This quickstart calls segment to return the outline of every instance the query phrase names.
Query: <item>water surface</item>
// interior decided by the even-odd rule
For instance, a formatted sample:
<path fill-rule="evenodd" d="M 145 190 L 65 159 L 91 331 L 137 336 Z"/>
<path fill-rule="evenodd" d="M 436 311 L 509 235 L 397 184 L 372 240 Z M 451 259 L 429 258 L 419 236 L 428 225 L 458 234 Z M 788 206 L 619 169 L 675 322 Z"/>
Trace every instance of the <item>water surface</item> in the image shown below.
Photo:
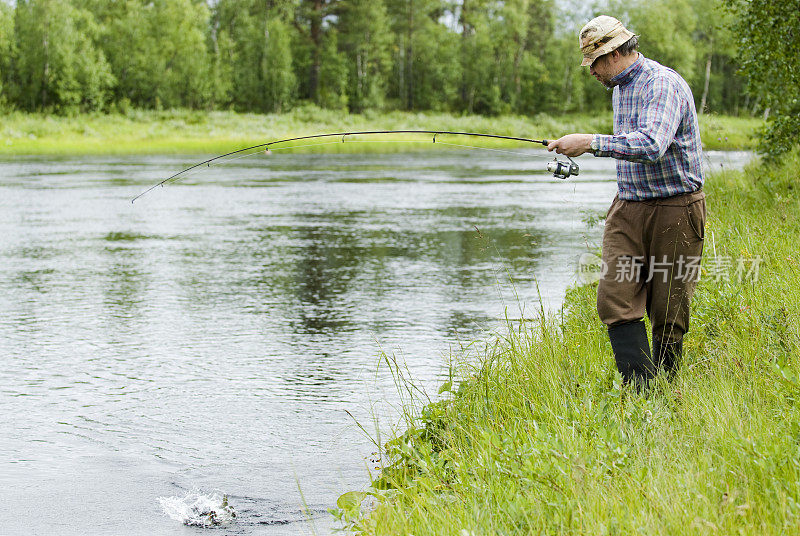
<path fill-rule="evenodd" d="M 421 384 L 435 394 L 450 351 L 500 328 L 503 315 L 517 321 L 542 307 L 557 310 L 567 286 L 576 282 L 577 256 L 598 244 L 602 229 L 586 225 L 605 211 L 615 192 L 613 160 L 581 157 L 581 175 L 562 182 L 542 170 L 549 157 L 542 151 L 497 152 L 446 151 L 395 155 L 286 155 L 247 159 L 199 173 L 178 184 L 155 190 L 132 206 L 130 199 L 149 185 L 194 162 L 197 157 L 19 158 L 0 162 L 0 420 L 0 532 L 7 534 L 193 534 L 204 529 L 185 527 L 163 513 L 157 498 L 218 491 L 228 494 L 239 515 L 229 534 L 294 534 L 312 531 L 302 504 L 308 504 L 318 534 L 331 530 L 326 510 L 340 493 L 365 486 L 372 448 L 344 410 L 369 427 L 376 412 L 390 425 L 395 397 L 390 376 L 377 366 L 380 349 L 400 356 Z M 715 166 L 739 167 L 748 154 L 710 154 Z"/>

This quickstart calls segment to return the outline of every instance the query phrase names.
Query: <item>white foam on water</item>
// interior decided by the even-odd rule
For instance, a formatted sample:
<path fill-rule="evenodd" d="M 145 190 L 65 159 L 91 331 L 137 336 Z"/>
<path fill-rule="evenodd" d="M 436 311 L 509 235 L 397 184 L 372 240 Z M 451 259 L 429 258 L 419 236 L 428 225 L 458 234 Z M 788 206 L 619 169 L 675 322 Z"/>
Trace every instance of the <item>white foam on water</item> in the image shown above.
<path fill-rule="evenodd" d="M 204 494 L 199 491 L 193 491 L 182 497 L 175 496 L 167 497 L 159 497 L 158 500 L 163 510 L 169 517 L 186 525 L 204 527 L 210 527 L 229 524 L 236 518 L 236 512 L 233 506 L 229 505 L 227 495 L 214 492 L 210 494 Z"/>

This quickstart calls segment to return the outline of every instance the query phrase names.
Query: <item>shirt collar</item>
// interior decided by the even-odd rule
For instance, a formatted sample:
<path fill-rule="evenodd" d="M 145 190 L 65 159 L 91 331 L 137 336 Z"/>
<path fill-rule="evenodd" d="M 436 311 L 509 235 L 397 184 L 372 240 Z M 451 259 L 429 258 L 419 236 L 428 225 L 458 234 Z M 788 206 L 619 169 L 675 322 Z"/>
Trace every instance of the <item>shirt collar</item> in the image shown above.
<path fill-rule="evenodd" d="M 613 77 L 611 81 L 613 85 L 623 86 L 629 83 L 642 69 L 644 62 L 644 56 L 639 52 L 637 59 L 626 69 L 614 77 Z"/>

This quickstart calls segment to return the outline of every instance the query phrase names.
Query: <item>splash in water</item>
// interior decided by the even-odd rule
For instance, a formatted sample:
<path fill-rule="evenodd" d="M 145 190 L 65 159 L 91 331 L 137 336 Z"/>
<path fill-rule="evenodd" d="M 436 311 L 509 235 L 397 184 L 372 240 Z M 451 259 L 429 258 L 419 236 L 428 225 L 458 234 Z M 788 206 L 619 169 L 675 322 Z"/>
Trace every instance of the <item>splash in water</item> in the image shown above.
<path fill-rule="evenodd" d="M 191 492 L 183 497 L 162 497 L 158 498 L 164 512 L 172 518 L 188 526 L 209 527 L 230 524 L 236 517 L 236 510 L 228 503 L 228 496 L 217 493 L 206 495 L 199 492 Z"/>

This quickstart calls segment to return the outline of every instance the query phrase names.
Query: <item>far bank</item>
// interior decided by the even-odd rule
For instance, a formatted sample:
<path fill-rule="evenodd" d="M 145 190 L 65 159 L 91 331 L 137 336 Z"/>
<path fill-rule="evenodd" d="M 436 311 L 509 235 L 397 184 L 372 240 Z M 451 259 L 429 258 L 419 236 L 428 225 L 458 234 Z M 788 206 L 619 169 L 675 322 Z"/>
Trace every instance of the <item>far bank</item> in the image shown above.
<path fill-rule="evenodd" d="M 534 116 L 458 116 L 449 114 L 398 112 L 353 114 L 307 106 L 282 114 L 249 114 L 187 110 L 149 111 L 136 110 L 125 114 L 85 114 L 71 117 L 13 112 L 0 117 L 0 155 L 94 155 L 129 154 L 216 154 L 278 139 L 322 133 L 361 130 L 434 130 L 465 131 L 513 136 L 552 139 L 570 132 L 612 133 L 612 118 L 609 111 L 594 115 Z M 754 148 L 754 134 L 764 122 L 759 119 L 704 114 L 700 119 L 704 148 L 708 150 L 745 150 Z M 292 151 L 334 153 L 401 152 L 434 148 L 426 137 L 412 135 L 359 142 L 318 145 L 314 143 Z M 481 139 L 479 145 L 483 147 L 519 147 L 519 142 Z"/>

